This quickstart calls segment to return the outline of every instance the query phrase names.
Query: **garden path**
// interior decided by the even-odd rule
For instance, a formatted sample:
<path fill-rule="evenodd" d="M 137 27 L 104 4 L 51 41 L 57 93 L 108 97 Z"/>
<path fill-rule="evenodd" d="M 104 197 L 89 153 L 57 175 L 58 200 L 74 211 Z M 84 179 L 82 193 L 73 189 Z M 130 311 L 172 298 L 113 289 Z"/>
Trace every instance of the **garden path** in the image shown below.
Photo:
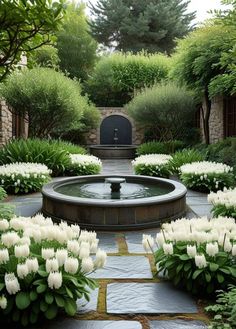
<path fill-rule="evenodd" d="M 207 319 L 201 303 L 182 291 L 176 289 L 161 276 L 157 277 L 153 254 L 145 254 L 142 247 L 142 233 L 155 235 L 158 229 L 140 231 L 98 233 L 100 247 L 108 253 L 107 263 L 104 269 L 98 270 L 90 276 L 99 281 L 99 288 L 91 293 L 91 301 L 87 302 L 83 300 L 78 300 L 78 314 L 73 318 L 64 318 L 53 322 L 45 326 L 44 329 L 205 329 Z M 25 216 L 30 216 L 40 210 L 41 204 L 41 197 L 39 193 L 21 197 L 10 197 L 7 201 L 16 204 L 16 213 Z M 191 217 L 205 215 L 209 215 L 210 207 L 204 194 L 188 191 L 187 202 L 189 207 L 187 216 Z M 132 174 L 132 168 L 129 160 L 103 160 L 103 174 Z"/>

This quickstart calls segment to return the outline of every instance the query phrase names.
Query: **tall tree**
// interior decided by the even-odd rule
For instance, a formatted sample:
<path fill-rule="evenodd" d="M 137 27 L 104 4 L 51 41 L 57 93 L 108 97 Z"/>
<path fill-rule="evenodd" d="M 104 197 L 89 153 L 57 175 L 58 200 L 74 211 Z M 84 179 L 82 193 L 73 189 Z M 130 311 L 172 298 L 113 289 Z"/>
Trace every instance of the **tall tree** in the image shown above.
<path fill-rule="evenodd" d="M 187 34 L 191 29 L 190 24 L 195 17 L 195 13 L 186 13 L 187 8 L 190 1 L 180 0 L 100 0 L 96 5 L 90 4 L 90 8 L 92 12 L 92 18 L 91 26 L 92 34 L 98 42 L 110 47 L 114 47 L 118 50 L 138 52 L 143 49 L 149 52 L 165 52 L 170 53 L 175 45 L 175 38 L 180 38 Z"/>
<path fill-rule="evenodd" d="M 77 78 L 83 80 L 87 78 L 89 73 L 93 67 L 97 58 L 96 52 L 97 46 L 97 42 L 93 39 L 89 33 L 89 27 L 85 13 L 85 8 L 84 4 L 77 5 L 74 3 L 68 5 L 65 16 L 64 16 L 62 29 L 58 31 L 57 38 L 57 42 L 58 54 L 60 61 L 60 67 L 62 71 L 66 71 L 71 78 Z"/>
<path fill-rule="evenodd" d="M 33 50 L 45 44 L 50 43 L 53 31 L 55 31 L 59 26 L 63 11 L 64 0 L 50 1 L 52 0 L 1 0 L 0 3 L 0 81 L 4 78 L 19 61 L 22 54 L 27 54 Z"/>
<path fill-rule="evenodd" d="M 214 95 L 211 91 L 211 86 L 215 79 L 221 78 L 224 74 L 228 72 L 228 61 L 225 62 L 226 54 L 230 54 L 236 43 L 236 29 L 231 26 L 226 26 L 218 24 L 214 25 L 211 25 L 200 28 L 190 34 L 184 39 L 179 41 L 173 60 L 173 68 L 171 74 L 172 76 L 196 91 L 201 95 L 205 106 L 205 112 L 201 106 L 202 112 L 203 126 L 206 144 L 209 144 L 209 120 L 211 112 L 211 100 Z"/>

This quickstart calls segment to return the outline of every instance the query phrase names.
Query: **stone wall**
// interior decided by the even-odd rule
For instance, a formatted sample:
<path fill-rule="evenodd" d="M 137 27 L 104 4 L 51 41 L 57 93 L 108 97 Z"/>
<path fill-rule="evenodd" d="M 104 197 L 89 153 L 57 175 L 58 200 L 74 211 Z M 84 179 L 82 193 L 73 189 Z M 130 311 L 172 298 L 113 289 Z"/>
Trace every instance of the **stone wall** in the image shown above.
<path fill-rule="evenodd" d="M 144 138 L 144 129 L 136 124 L 133 119 L 128 116 L 124 108 L 116 107 L 101 107 L 103 108 L 98 108 L 101 114 L 101 119 L 97 129 L 92 129 L 87 133 L 85 135 L 85 140 L 87 145 L 95 145 L 100 144 L 100 126 L 102 121 L 107 117 L 113 115 L 119 115 L 123 116 L 129 120 L 132 126 L 132 144 L 134 145 L 138 145 L 142 143 Z"/>
<path fill-rule="evenodd" d="M 10 140 L 12 139 L 12 114 L 9 108 L 4 100 L 1 100 L 0 103 L 0 146 L 4 145 L 5 144 Z"/>
<path fill-rule="evenodd" d="M 211 143 L 215 143 L 224 138 L 224 107 L 223 98 L 221 97 L 215 97 L 212 101 L 211 112 L 209 122 L 210 142 Z M 202 119 L 200 120 L 201 134 L 202 139 L 204 142 L 204 137 Z"/>

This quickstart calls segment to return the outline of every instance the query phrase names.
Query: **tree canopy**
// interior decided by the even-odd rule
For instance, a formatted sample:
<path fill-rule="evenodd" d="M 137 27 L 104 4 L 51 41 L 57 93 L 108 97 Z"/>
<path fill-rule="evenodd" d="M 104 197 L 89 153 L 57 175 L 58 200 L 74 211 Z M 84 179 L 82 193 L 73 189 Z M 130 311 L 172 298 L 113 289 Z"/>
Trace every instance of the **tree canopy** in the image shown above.
<path fill-rule="evenodd" d="M 77 78 L 83 80 L 87 78 L 89 73 L 93 67 L 97 58 L 96 52 L 97 46 L 97 42 L 93 39 L 89 33 L 89 27 L 85 13 L 85 8 L 84 4 L 77 5 L 73 3 L 67 6 L 66 12 L 64 16 L 63 21 L 62 29 L 59 30 L 57 34 L 57 41 L 58 55 L 60 59 L 60 66 L 61 70 L 68 73 L 71 78 Z"/>
<path fill-rule="evenodd" d="M 51 40 L 51 35 L 59 26 L 63 11 L 64 0 L 53 1 L 48 0 L 2 0 L 0 2 L 0 80 L 2 80 L 20 60 L 22 54 L 26 54 L 39 47 L 50 42 Z"/>
<path fill-rule="evenodd" d="M 92 34 L 97 41 L 109 47 L 113 47 L 118 50 L 138 52 L 143 49 L 149 52 L 165 52 L 170 53 L 175 44 L 175 38 L 180 38 L 187 34 L 191 29 L 190 24 L 196 13 L 185 13 L 190 1 L 180 0 L 100 0 L 96 5 L 90 4 L 90 8 L 92 12 L 92 17 L 94 17 L 90 23 Z"/>
<path fill-rule="evenodd" d="M 236 29 L 232 28 L 232 26 L 226 26 L 218 24 L 209 23 L 209 25 L 198 29 L 190 34 L 184 39 L 179 41 L 173 60 L 172 70 L 171 75 L 182 83 L 197 91 L 203 98 L 206 108 L 205 113 L 203 111 L 205 140 L 209 144 L 209 121 L 211 106 L 211 98 L 216 94 L 214 93 L 210 94 L 210 90 L 209 88 L 215 79 L 221 78 L 224 73 L 227 73 L 228 67 L 228 63 L 224 63 L 225 58 L 231 53 L 235 46 L 236 38 Z"/>

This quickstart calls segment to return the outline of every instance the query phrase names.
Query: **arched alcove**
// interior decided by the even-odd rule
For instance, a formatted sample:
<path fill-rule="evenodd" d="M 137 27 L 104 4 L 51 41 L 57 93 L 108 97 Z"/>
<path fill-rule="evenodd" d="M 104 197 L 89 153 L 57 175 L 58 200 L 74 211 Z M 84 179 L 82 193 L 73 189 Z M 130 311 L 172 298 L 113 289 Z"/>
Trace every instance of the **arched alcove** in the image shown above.
<path fill-rule="evenodd" d="M 132 126 L 129 120 L 123 116 L 119 115 L 110 115 L 103 120 L 100 127 L 100 144 L 106 145 L 108 144 L 131 145 L 132 143 Z"/>

